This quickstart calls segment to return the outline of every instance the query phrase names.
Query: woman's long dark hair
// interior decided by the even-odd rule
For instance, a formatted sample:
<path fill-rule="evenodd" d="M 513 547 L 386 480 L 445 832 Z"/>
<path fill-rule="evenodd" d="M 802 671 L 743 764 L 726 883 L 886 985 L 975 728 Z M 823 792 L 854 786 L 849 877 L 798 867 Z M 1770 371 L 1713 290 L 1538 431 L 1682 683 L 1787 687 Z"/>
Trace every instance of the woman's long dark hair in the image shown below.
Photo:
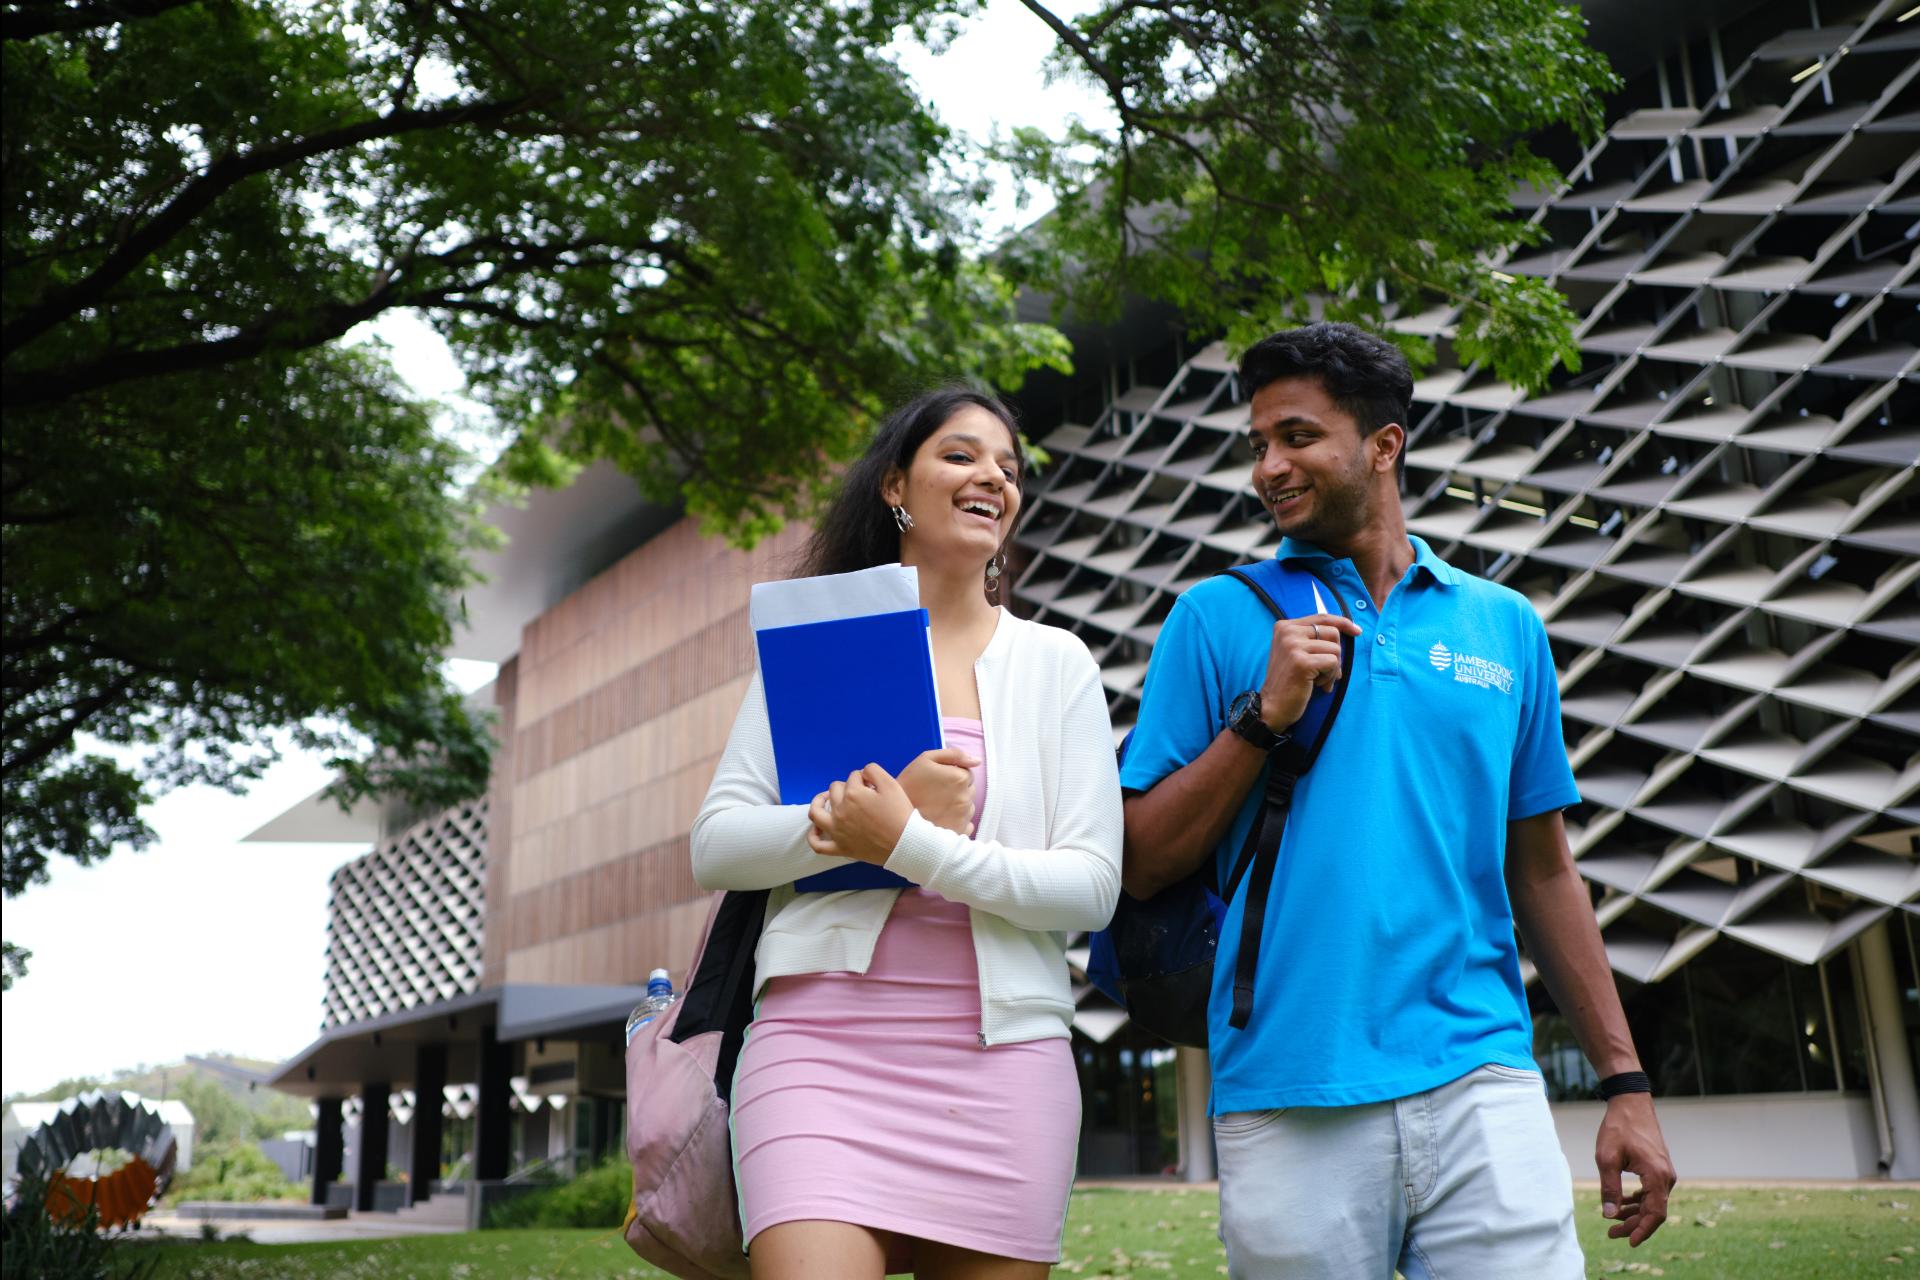
<path fill-rule="evenodd" d="M 1016 487 L 1025 480 L 1025 463 L 1012 410 L 992 393 L 958 385 L 927 391 L 893 411 L 880 426 L 865 453 L 848 469 L 800 559 L 800 576 L 845 573 L 898 561 L 901 557 L 900 532 L 880 490 L 891 469 L 906 471 L 924 441 L 966 407 L 984 408 L 1005 425 L 1014 443 Z"/>

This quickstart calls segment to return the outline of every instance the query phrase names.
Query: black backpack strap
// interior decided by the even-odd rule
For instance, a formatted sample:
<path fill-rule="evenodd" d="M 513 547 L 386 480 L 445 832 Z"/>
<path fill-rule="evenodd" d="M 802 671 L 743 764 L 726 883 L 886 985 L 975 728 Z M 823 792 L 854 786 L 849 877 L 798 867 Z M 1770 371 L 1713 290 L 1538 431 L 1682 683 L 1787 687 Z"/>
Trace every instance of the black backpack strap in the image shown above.
<path fill-rule="evenodd" d="M 1256 819 L 1233 864 L 1225 886 L 1219 886 L 1216 878 L 1218 894 L 1222 901 L 1230 904 L 1241 882 L 1246 876 L 1257 855 L 1262 824 Z M 1266 590 L 1247 572 L 1236 568 L 1223 571 L 1249 588 L 1277 620 L 1287 617 L 1284 611 Z"/>
<path fill-rule="evenodd" d="M 1233 998 L 1228 1025 L 1242 1030 L 1250 1020 L 1265 918 L 1278 853 L 1298 773 L 1285 768 L 1276 760 L 1270 765 L 1262 808 L 1253 829 L 1257 834 L 1253 856 L 1245 861 L 1250 865 L 1248 895 L 1242 917 L 1240 938 L 1234 973 Z"/>
<path fill-rule="evenodd" d="M 723 1032 L 713 1075 L 717 1093 L 723 1102 L 729 1100 L 735 1066 L 752 1016 L 756 966 L 755 953 L 764 922 L 768 890 L 726 892 L 717 911 L 669 1038 L 677 1043 L 716 1028 Z"/>
<path fill-rule="evenodd" d="M 1312 764 L 1331 729 L 1345 695 L 1347 683 L 1344 674 L 1313 743 L 1286 742 L 1270 753 L 1262 805 L 1222 898 L 1230 905 L 1241 878 L 1249 878 L 1233 981 L 1233 997 L 1228 1025 L 1243 1030 L 1250 1021 L 1266 912 L 1282 836 L 1297 780 Z M 1251 575 L 1237 568 L 1226 571 L 1252 590 L 1278 620 L 1288 615 Z M 1317 574 L 1313 575 L 1331 592 L 1342 615 L 1348 612 L 1343 598 L 1329 581 Z M 1351 671 L 1353 655 L 1351 639 L 1343 636 L 1343 674 Z"/>

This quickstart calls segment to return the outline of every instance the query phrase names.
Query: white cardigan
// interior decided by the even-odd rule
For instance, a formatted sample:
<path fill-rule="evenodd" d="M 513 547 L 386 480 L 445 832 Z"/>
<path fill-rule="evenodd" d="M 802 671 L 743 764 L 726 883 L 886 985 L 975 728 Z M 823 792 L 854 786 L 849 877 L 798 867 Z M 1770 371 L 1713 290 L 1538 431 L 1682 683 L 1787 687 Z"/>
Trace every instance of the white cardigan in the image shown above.
<path fill-rule="evenodd" d="M 1016 618 L 1002 609 L 994 634 L 975 665 L 986 747 L 987 799 L 974 839 L 937 827 L 915 811 L 885 865 L 908 880 L 969 907 L 981 992 L 983 1045 L 1068 1036 L 1074 1009 L 1064 952 L 1067 931 L 1103 929 L 1113 913 L 1121 882 L 1122 810 L 1109 716 L 1097 666 L 1083 643 L 1069 632 Z M 707 890 L 770 889 L 766 923 L 757 949 L 756 989 L 770 977 L 829 971 L 865 972 L 899 889 L 796 894 L 792 881 L 849 862 L 815 854 L 805 841 L 810 825 L 805 806 L 780 804 L 763 690 L 756 670 L 691 835 L 694 879 Z"/>

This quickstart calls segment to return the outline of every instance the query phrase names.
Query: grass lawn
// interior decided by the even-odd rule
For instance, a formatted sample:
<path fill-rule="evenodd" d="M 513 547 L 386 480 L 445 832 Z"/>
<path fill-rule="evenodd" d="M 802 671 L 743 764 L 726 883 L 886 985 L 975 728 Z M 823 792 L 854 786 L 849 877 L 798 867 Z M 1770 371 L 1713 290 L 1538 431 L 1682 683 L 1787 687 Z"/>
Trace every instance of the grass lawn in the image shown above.
<path fill-rule="evenodd" d="M 1717 1189 L 1681 1191 L 1666 1228 L 1636 1251 L 1606 1239 L 1592 1191 L 1583 1192 L 1579 1227 L 1591 1277 L 1650 1275 L 1682 1280 L 1842 1280 L 1920 1274 L 1920 1190 L 1894 1187 L 1867 1190 Z M 661 1274 L 637 1261 L 613 1232 L 524 1230 L 418 1237 L 376 1242 L 267 1246 L 241 1242 L 167 1244 L 127 1250 L 135 1258 L 157 1249 L 164 1260 L 158 1280 L 321 1280 L 337 1276 L 385 1280 L 576 1280 L 601 1276 L 654 1277 Z M 1089 1189 L 1075 1193 L 1059 1276 L 1207 1280 L 1225 1273 L 1224 1256 L 1217 1240 L 1217 1200 L 1210 1191 Z"/>
<path fill-rule="evenodd" d="M 1605 1238 L 1608 1222 L 1599 1216 L 1597 1191 L 1579 1192 L 1577 1226 L 1591 1277 L 1650 1275 L 1679 1280 L 1821 1280 L 1920 1274 L 1920 1190 L 1909 1187 L 1866 1191 L 1765 1189 L 1681 1191 L 1672 1202 L 1668 1224 L 1637 1250 Z M 1096 1277 L 1161 1277 L 1195 1280 L 1224 1274 L 1224 1255 L 1217 1240 L 1217 1198 L 1210 1190 L 1145 1192 L 1085 1190 L 1074 1194 L 1062 1265 L 1055 1271 L 1086 1280 Z"/>

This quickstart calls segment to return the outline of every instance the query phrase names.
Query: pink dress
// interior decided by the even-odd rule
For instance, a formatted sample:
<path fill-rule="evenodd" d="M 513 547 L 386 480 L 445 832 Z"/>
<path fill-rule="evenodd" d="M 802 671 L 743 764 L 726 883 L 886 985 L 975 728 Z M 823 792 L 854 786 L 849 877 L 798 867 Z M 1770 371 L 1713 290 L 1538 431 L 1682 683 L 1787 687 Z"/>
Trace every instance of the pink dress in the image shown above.
<path fill-rule="evenodd" d="M 1060 1038 L 982 1047 L 979 982 L 968 908 L 922 889 L 902 890 L 864 974 L 836 972 L 773 978 L 764 987 L 736 1069 L 731 1125 L 745 1239 L 779 1223 L 801 1220 L 843 1221 L 890 1233 L 888 1272 L 912 1269 L 911 1238 L 922 1238 L 1010 1258 L 1057 1262 L 1077 1151 L 1081 1099 L 1069 1040 Z M 944 717 L 946 740 L 984 761 L 975 771 L 976 826 L 985 801 L 984 745 L 979 721 Z"/>

